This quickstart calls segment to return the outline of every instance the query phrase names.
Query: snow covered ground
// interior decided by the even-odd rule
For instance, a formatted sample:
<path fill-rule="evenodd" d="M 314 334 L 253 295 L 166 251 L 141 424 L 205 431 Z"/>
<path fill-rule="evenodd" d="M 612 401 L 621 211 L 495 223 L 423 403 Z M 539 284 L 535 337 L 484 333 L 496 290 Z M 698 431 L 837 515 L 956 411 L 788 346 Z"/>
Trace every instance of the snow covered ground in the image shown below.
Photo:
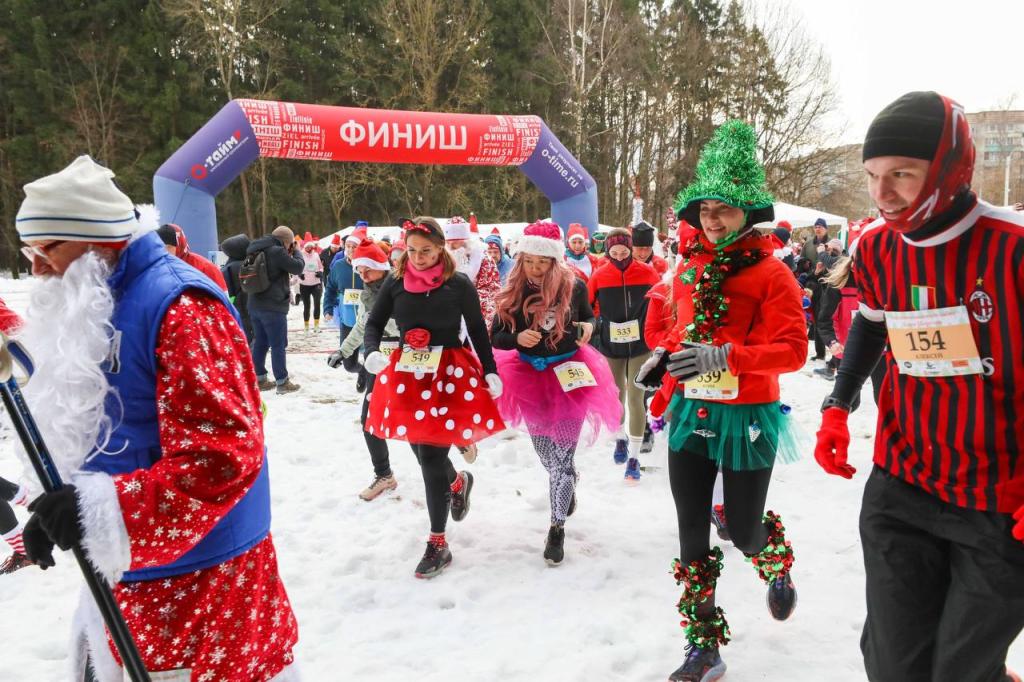
<path fill-rule="evenodd" d="M 663 680 L 682 660 L 683 638 L 674 606 L 680 593 L 668 571 L 678 550 L 674 511 L 667 479 L 665 438 L 643 462 L 650 470 L 636 486 L 626 486 L 607 441 L 578 454 L 580 507 L 567 526 L 565 564 L 550 569 L 541 558 L 548 525 L 547 477 L 524 436 L 486 440 L 475 465 L 465 466 L 456 452 L 455 466 L 472 470 L 476 478 L 471 512 L 464 522 L 448 524 L 454 562 L 445 574 L 431 582 L 414 579 L 413 572 L 429 530 L 418 466 L 405 443 L 392 445 L 392 465 L 400 484 L 396 491 L 369 504 L 356 495 L 373 478 L 359 427 L 359 401 L 352 375 L 326 367 L 326 353 L 336 345 L 335 329 L 316 336 L 293 333 L 288 368 L 303 390 L 287 396 L 264 394 L 270 409 L 265 426 L 270 452 L 275 537 L 284 578 L 301 628 L 297 653 L 308 681 L 420 680 L 639 681 Z M 854 481 L 823 475 L 809 451 L 803 461 L 776 469 L 767 506 L 782 514 L 797 554 L 793 576 L 799 590 L 799 606 L 789 622 L 773 622 L 764 604 L 765 588 L 739 552 L 728 545 L 719 594 L 734 636 L 723 654 L 731 681 L 843 682 L 864 680 L 858 641 L 864 615 L 863 574 L 857 527 L 861 490 L 869 469 L 875 410 L 866 388 L 865 407 L 852 417 Z M 68 554 L 46 573 L 30 568 L 0 579 L 0 657 L 6 682 L 65 680 L 68 631 L 81 580 Z M 810 436 L 817 428 L 819 403 L 829 387 L 808 368 L 783 378 L 783 397 Z M 0 295 L 19 312 L 27 303 L 27 282 L 0 279 Z M 0 473 L 10 478 L 19 473 L 8 430 L 0 448 Z M 1009 653 L 1010 666 L 1024 670 L 1024 639 L 1019 638 Z M 301 329 L 301 311 L 293 308 L 291 329 Z"/>

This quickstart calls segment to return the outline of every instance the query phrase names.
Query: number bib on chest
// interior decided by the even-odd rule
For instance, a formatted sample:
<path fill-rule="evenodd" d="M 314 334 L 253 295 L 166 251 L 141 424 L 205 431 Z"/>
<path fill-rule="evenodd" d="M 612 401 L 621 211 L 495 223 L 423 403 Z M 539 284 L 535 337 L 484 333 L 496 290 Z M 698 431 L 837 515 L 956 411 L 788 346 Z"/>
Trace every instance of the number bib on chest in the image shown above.
<path fill-rule="evenodd" d="M 428 348 L 415 350 L 409 347 L 404 347 L 396 364 L 396 371 L 430 374 L 435 374 L 439 367 L 443 346 L 435 346 Z"/>
<path fill-rule="evenodd" d="M 343 295 L 343 304 L 348 305 L 358 305 L 360 302 L 361 290 L 357 289 L 345 289 Z"/>
<path fill-rule="evenodd" d="M 596 386 L 597 383 L 589 368 L 585 363 L 577 361 L 569 361 L 554 366 L 553 369 L 564 392 L 569 392 L 576 389 L 589 386 Z"/>
<path fill-rule="evenodd" d="M 962 306 L 915 311 L 886 311 L 885 316 L 890 346 L 900 373 L 912 376 L 927 377 L 981 374 L 983 370 L 976 343 L 972 333 L 966 306 Z"/>
<path fill-rule="evenodd" d="M 684 397 L 689 398 L 719 400 L 734 400 L 739 396 L 738 377 L 732 374 L 727 370 L 716 370 L 699 376 L 684 383 Z"/>
<path fill-rule="evenodd" d="M 398 349 L 400 345 L 398 341 L 381 341 L 379 345 L 379 351 L 386 357 L 390 357 L 393 352 Z"/>
<path fill-rule="evenodd" d="M 609 333 L 610 341 L 614 343 L 628 343 L 635 342 L 640 340 L 640 330 L 638 320 L 632 320 L 621 323 L 609 322 Z"/>

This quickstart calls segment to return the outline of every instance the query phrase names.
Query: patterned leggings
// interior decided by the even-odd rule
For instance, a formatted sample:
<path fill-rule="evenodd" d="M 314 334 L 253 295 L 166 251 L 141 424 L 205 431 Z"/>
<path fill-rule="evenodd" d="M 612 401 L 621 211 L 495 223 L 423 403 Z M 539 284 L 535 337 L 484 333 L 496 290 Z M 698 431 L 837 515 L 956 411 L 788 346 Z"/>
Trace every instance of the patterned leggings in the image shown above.
<path fill-rule="evenodd" d="M 549 473 L 549 491 L 551 510 L 551 525 L 564 525 L 574 494 L 578 476 L 574 462 L 574 455 L 582 426 L 582 422 L 569 422 L 562 425 L 561 432 L 555 438 L 545 435 L 531 435 L 533 446 L 542 464 Z"/>

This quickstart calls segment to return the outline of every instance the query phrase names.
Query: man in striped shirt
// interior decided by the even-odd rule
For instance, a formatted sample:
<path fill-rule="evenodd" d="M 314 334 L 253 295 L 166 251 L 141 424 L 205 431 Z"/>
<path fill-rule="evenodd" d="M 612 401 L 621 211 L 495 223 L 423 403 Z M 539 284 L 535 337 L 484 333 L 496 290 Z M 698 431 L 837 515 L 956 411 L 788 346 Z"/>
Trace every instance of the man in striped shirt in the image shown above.
<path fill-rule="evenodd" d="M 857 406 L 860 389 L 888 342 L 887 370 L 879 399 L 873 470 L 866 484 L 860 521 L 867 585 L 867 618 L 861 642 L 868 678 L 873 682 L 1003 682 L 1012 679 L 1004 666 L 1007 650 L 1024 625 L 1024 428 L 1017 412 L 1024 403 L 1024 217 L 981 201 L 970 191 L 975 151 L 962 106 L 933 92 L 912 92 L 893 102 L 876 117 L 867 132 L 863 155 L 870 193 L 882 217 L 862 235 L 855 253 L 855 272 L 863 301 L 847 342 L 832 395 L 825 399 L 815 458 L 828 473 L 850 478 L 855 470 L 847 464 L 848 412 Z"/>

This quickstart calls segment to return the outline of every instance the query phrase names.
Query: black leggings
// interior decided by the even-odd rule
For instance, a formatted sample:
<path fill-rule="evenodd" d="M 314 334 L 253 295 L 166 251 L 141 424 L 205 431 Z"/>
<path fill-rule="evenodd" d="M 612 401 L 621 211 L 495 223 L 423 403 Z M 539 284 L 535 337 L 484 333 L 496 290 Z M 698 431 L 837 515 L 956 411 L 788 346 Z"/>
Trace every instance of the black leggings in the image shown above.
<path fill-rule="evenodd" d="M 10 502 L 18 492 L 20 486 L 0 477 L 0 534 L 5 534 L 17 527 L 18 522 Z"/>
<path fill-rule="evenodd" d="M 310 298 L 312 298 L 313 304 L 313 316 L 315 320 L 319 320 L 321 315 L 321 301 L 322 289 L 321 285 L 310 285 L 300 284 L 300 296 L 303 306 L 303 320 L 307 322 L 310 318 Z"/>
<path fill-rule="evenodd" d="M 392 472 L 390 467 L 388 446 L 386 441 L 366 431 L 365 427 L 369 406 L 369 400 L 374 386 L 376 375 L 367 374 L 367 384 L 361 414 L 361 423 L 364 428 L 363 434 L 366 445 L 369 452 L 376 476 L 381 477 L 391 476 Z"/>
<path fill-rule="evenodd" d="M 449 513 L 450 497 L 450 486 L 455 480 L 457 473 L 448 455 L 451 445 L 442 447 L 409 443 L 421 467 L 425 486 L 426 500 L 432 533 L 444 533 Z"/>
<path fill-rule="evenodd" d="M 709 553 L 710 513 L 715 480 L 719 470 L 717 464 L 702 454 L 707 449 L 702 436 L 691 436 L 683 445 L 683 451 L 669 451 L 669 478 L 677 513 L 680 544 L 680 560 L 685 565 Z M 767 542 L 768 532 L 762 521 L 768 488 L 771 480 L 772 468 L 744 471 L 722 470 L 725 508 L 728 527 L 734 546 L 749 555 L 759 552 Z"/>

